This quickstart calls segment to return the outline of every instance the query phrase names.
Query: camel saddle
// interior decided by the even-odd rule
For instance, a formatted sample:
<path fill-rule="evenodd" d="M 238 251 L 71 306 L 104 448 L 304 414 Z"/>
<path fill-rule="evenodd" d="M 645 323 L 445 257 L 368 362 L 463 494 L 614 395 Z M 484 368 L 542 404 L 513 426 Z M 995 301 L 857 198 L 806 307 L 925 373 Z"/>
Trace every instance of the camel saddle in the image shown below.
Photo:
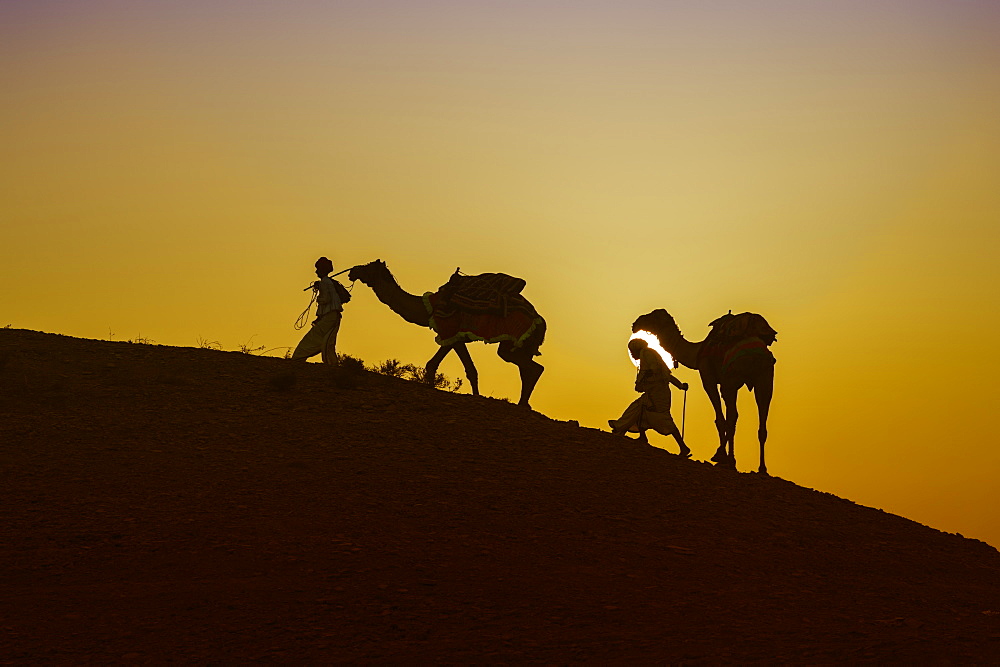
<path fill-rule="evenodd" d="M 439 308 L 443 310 L 450 307 L 468 313 L 506 316 L 510 308 L 523 307 L 525 299 L 519 294 L 526 284 L 525 280 L 501 273 L 485 273 L 477 275 L 463 275 L 457 269 L 449 281 L 440 287 L 437 293 L 441 299 Z"/>
<path fill-rule="evenodd" d="M 459 342 L 483 341 L 489 343 L 510 341 L 517 347 L 523 344 L 543 321 L 538 315 L 534 308 L 520 292 L 526 284 L 524 280 L 501 273 L 489 273 L 472 276 L 463 275 L 456 270 L 447 283 L 434 293 L 428 292 L 422 296 L 430 318 L 429 326 L 437 334 L 436 341 L 440 345 L 449 345 Z"/>
<path fill-rule="evenodd" d="M 768 348 L 776 339 L 777 333 L 760 314 L 746 312 L 735 315 L 728 313 L 710 323 L 711 330 L 703 343 L 699 356 L 719 362 L 724 371 L 737 359 L 749 355 L 763 355 L 775 359 Z"/>
<path fill-rule="evenodd" d="M 743 339 L 752 337 L 759 338 L 769 347 L 776 339 L 777 333 L 760 314 L 746 312 L 735 315 L 728 313 L 710 323 L 711 330 L 708 335 L 705 342 L 711 345 L 722 343 L 730 343 L 737 342 Z"/>

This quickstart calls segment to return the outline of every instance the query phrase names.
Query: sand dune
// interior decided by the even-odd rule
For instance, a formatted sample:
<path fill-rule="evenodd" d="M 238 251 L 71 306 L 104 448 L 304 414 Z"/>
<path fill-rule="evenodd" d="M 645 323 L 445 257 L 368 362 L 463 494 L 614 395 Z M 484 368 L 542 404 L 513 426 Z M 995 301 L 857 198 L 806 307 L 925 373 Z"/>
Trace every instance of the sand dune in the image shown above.
<path fill-rule="evenodd" d="M 776 478 L 725 471 L 489 399 L 446 393 L 394 378 L 362 373 L 354 382 L 313 364 L 290 374 L 291 362 L 230 352 L 98 341 L 10 329 L 0 331 L 0 578 L 0 663 L 329 662 L 394 663 L 597 662 L 1000 663 L 1000 554 L 990 546 Z"/>

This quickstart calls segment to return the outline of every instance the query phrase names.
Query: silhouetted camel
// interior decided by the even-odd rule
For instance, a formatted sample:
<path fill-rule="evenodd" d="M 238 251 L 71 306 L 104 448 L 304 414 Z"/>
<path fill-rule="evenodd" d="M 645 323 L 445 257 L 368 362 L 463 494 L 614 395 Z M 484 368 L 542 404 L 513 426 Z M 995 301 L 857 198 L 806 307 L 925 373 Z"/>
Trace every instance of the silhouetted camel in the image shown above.
<path fill-rule="evenodd" d="M 432 327 L 431 313 L 424 298 L 407 292 L 401 288 L 383 261 L 377 260 L 368 264 L 353 267 L 348 274 L 350 281 L 359 280 L 373 290 L 379 300 L 407 321 L 425 327 Z M 534 313 L 539 322 L 520 345 L 511 340 L 499 340 L 497 353 L 501 359 L 518 366 L 522 385 L 518 405 L 529 407 L 530 396 L 544 368 L 533 359 L 543 341 L 546 327 L 544 321 Z M 427 363 L 425 370 L 425 379 L 432 381 L 441 362 L 453 349 L 462 362 L 474 396 L 479 394 L 478 373 L 464 341 L 443 345 Z"/>
<path fill-rule="evenodd" d="M 758 437 L 760 448 L 759 473 L 767 474 L 764 451 L 767 435 L 766 424 L 773 391 L 775 358 L 767 347 L 774 339 L 775 333 L 760 316 L 749 314 L 764 324 L 758 336 L 749 335 L 732 337 L 719 336 L 714 330 L 703 342 L 691 342 L 684 339 L 672 316 L 662 308 L 635 319 L 632 332 L 643 330 L 653 333 L 663 346 L 680 364 L 699 371 L 702 383 L 715 410 L 720 445 L 712 459 L 721 466 L 735 468 L 734 438 L 738 416 L 737 397 L 739 388 L 746 386 L 754 393 L 759 415 Z M 725 316 L 712 325 L 724 320 Z"/>

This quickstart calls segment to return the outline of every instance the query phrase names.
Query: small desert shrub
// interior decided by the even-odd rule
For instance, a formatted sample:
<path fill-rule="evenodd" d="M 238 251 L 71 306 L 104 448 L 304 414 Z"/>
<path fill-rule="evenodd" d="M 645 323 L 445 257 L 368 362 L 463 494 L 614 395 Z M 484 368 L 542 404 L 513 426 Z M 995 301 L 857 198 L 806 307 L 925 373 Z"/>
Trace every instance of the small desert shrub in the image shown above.
<path fill-rule="evenodd" d="M 199 337 L 198 340 L 198 347 L 202 349 L 206 349 L 220 351 L 223 349 L 221 343 L 216 340 L 209 340 Z"/>
<path fill-rule="evenodd" d="M 403 377 L 406 373 L 406 366 L 396 359 L 388 359 L 373 366 L 372 369 L 375 373 L 393 377 Z"/>
<path fill-rule="evenodd" d="M 146 345 L 151 345 L 156 344 L 154 340 L 146 337 L 142 337 L 141 333 L 133 339 L 128 339 L 127 343 Z"/>
<path fill-rule="evenodd" d="M 435 388 L 456 392 L 463 386 L 461 378 L 451 382 L 443 373 L 436 373 L 432 381 L 428 381 L 425 368 L 410 364 L 402 364 L 398 359 L 389 359 L 372 367 L 373 371 L 380 374 L 429 384 Z"/>
<path fill-rule="evenodd" d="M 425 368 L 412 365 L 407 365 L 406 369 L 409 378 L 415 381 L 426 383 L 437 389 L 453 392 L 458 392 L 461 388 L 463 384 L 463 380 L 459 378 L 453 381 L 442 373 L 436 373 L 432 380 L 427 377 Z"/>
<path fill-rule="evenodd" d="M 245 343 L 239 345 L 238 350 L 241 353 L 250 355 L 259 354 L 264 351 L 266 346 L 262 345 L 258 346 L 252 346 L 252 340 L 256 333 Z"/>
<path fill-rule="evenodd" d="M 338 354 L 338 366 L 331 368 L 331 377 L 335 386 L 340 389 L 355 389 L 361 381 L 366 370 L 364 362 L 360 359 L 346 354 Z"/>
<path fill-rule="evenodd" d="M 406 377 L 415 381 L 426 383 L 435 388 L 445 389 L 451 384 L 443 373 L 436 373 L 432 378 L 427 376 L 425 368 L 416 366 L 409 363 L 406 367 Z"/>
<path fill-rule="evenodd" d="M 338 354 L 338 361 L 341 368 L 348 369 L 352 372 L 359 373 L 366 370 L 364 362 L 359 358 L 346 354 Z"/>

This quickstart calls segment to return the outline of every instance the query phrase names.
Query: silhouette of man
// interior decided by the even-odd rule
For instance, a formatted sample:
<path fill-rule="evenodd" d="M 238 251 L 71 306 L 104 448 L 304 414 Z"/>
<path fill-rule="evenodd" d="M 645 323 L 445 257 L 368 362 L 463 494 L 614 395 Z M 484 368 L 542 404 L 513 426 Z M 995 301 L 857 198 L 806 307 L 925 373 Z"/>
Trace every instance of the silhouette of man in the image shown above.
<path fill-rule="evenodd" d="M 645 431 L 651 428 L 664 436 L 674 436 L 680 448 L 680 455 L 688 459 L 691 455 L 691 451 L 684 442 L 680 432 L 670 414 L 671 397 L 669 385 L 672 384 L 682 390 L 687 390 L 689 385 L 678 381 L 660 355 L 642 339 L 634 339 L 629 342 L 628 347 L 631 356 L 640 362 L 634 389 L 642 395 L 631 403 L 618 420 L 608 420 L 614 434 L 624 436 L 626 432 L 639 432 L 638 442 L 648 444 Z"/>
<path fill-rule="evenodd" d="M 313 289 L 316 293 L 317 315 L 310 329 L 303 337 L 293 352 L 290 359 L 303 362 L 321 352 L 323 364 L 338 365 L 336 350 L 336 341 L 341 322 L 343 305 L 337 291 L 334 279 L 328 275 L 334 268 L 331 260 L 322 256 L 315 263 L 316 274 L 319 279 L 313 283 Z"/>

